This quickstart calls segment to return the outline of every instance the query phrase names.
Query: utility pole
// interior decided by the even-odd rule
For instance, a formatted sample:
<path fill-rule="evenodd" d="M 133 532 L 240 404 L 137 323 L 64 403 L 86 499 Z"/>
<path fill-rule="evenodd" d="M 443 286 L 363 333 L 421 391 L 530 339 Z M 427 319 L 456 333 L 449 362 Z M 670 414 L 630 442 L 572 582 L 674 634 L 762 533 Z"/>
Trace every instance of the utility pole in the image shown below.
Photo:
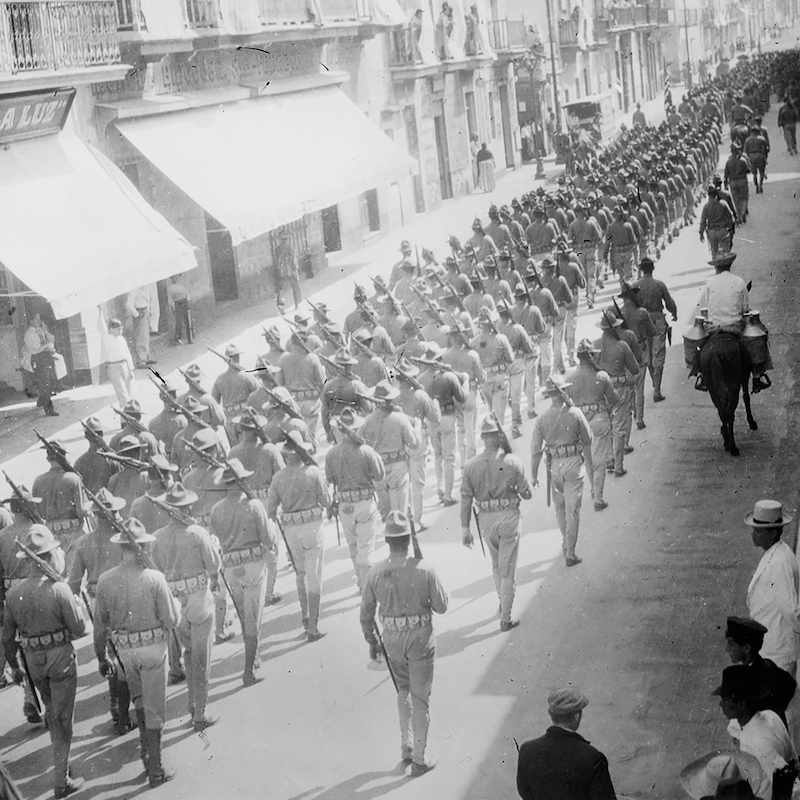
<path fill-rule="evenodd" d="M 688 14 L 686 0 L 683 0 L 684 30 L 686 49 L 686 81 L 687 89 L 692 89 L 692 73 L 688 24 Z"/>
<path fill-rule="evenodd" d="M 559 99 L 556 67 L 555 50 L 555 41 L 552 22 L 551 7 L 551 0 L 545 0 L 546 4 L 548 31 L 550 42 L 550 51 L 551 73 L 553 88 L 557 133 L 561 133 L 561 111 Z"/>

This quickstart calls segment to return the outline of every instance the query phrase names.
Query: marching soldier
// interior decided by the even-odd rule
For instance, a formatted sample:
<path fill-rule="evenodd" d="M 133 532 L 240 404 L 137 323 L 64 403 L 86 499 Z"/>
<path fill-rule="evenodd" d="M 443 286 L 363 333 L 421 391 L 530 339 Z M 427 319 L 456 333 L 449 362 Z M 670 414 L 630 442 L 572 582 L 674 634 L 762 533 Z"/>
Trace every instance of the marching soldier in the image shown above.
<path fill-rule="evenodd" d="M 492 256 L 485 260 L 484 265 L 487 276 L 484 282 L 484 289 L 492 299 L 496 308 L 501 300 L 509 303 L 513 303 L 511 288 L 508 281 L 500 278 L 497 262 Z"/>
<path fill-rule="evenodd" d="M 604 500 L 604 490 L 606 474 L 605 465 L 613 456 L 613 445 L 611 416 L 612 410 L 619 400 L 608 373 L 600 369 L 595 359 L 600 352 L 589 339 L 583 339 L 577 347 L 578 367 L 569 378 L 571 385 L 569 393 L 573 403 L 584 414 L 592 433 L 591 456 L 593 468 L 591 483 L 591 493 L 595 511 L 601 511 L 608 507 L 608 503 Z"/>
<path fill-rule="evenodd" d="M 136 518 L 130 518 L 124 522 L 127 534 L 118 533 L 109 541 L 122 547 L 122 563 L 101 575 L 98 581 L 94 625 L 94 645 L 101 675 L 106 676 L 113 668 L 106 658 L 106 643 L 109 638 L 113 641 L 123 666 L 135 707 L 140 737 L 142 760 L 147 771 L 150 786 L 154 788 L 172 779 L 176 771 L 164 766 L 162 760 L 162 733 L 167 717 L 166 696 L 167 674 L 167 640 L 180 621 L 180 605 L 172 596 L 165 576 L 160 571 L 146 567 L 142 548 L 156 540 Z"/>
<path fill-rule="evenodd" d="M 192 505 L 198 500 L 198 495 L 177 482 L 164 497 L 164 501 L 173 511 L 168 525 L 154 532 L 157 541 L 151 546 L 154 566 L 164 573 L 170 590 L 181 606 L 180 622 L 177 628 L 178 637 L 185 654 L 188 708 L 195 732 L 216 724 L 219 718 L 207 713 L 208 686 L 214 625 L 214 600 L 212 594 L 219 580 L 222 559 L 207 530 L 194 522 L 191 516 Z"/>
<path fill-rule="evenodd" d="M 86 431 L 85 436 L 89 444 L 88 450 L 76 459 L 74 466 L 85 487 L 95 493 L 101 488 L 107 488 L 110 478 L 121 468 L 114 462 L 101 456 L 102 449 L 103 433 L 102 423 L 95 417 L 91 417 L 84 422 L 89 431 Z"/>
<path fill-rule="evenodd" d="M 742 148 L 738 142 L 734 141 L 731 145 L 731 154 L 726 163 L 724 170 L 724 186 L 730 190 L 736 211 L 736 216 L 739 224 L 743 225 L 747 222 L 749 196 L 748 177 L 751 170 L 747 157 L 743 155 Z"/>
<path fill-rule="evenodd" d="M 268 401 L 271 392 L 281 385 L 282 377 L 282 370 L 277 366 L 272 364 L 261 356 L 257 359 L 256 366 L 256 374 L 261 382 L 261 385 L 248 396 L 246 403 L 248 408 L 258 410 L 262 409 L 264 404 Z"/>
<path fill-rule="evenodd" d="M 347 349 L 343 348 L 335 354 L 334 361 L 340 369 L 336 376 L 326 381 L 322 396 L 322 421 L 329 443 L 334 441 L 331 425 L 331 418 L 340 413 L 346 407 L 367 411 L 365 398 L 368 393 L 368 387 L 352 373 L 358 362 Z"/>
<path fill-rule="evenodd" d="M 390 292 L 380 297 L 380 302 L 383 308 L 383 313 L 378 320 L 379 325 L 386 331 L 392 344 L 396 348 L 403 344 L 404 340 L 403 329 L 409 318 L 402 313 L 397 298 Z"/>
<path fill-rule="evenodd" d="M 64 798 L 78 791 L 84 783 L 83 779 L 71 777 L 69 769 L 69 758 L 73 729 L 74 708 L 77 685 L 77 661 L 72 641 L 85 635 L 85 623 L 78 605 L 66 582 L 53 580 L 34 562 L 29 565 L 29 576 L 7 591 L 5 601 L 3 635 L 4 652 L 8 663 L 16 664 L 17 648 L 21 649 L 34 684 L 44 703 L 46 721 L 53 749 L 55 798 Z M 35 524 L 30 527 L 24 543 L 43 564 L 45 569 L 54 568 L 53 555 L 60 543 L 45 525 Z M 31 558 L 20 551 L 16 558 Z"/>
<path fill-rule="evenodd" d="M 263 504 L 255 499 L 249 499 L 244 489 L 251 472 L 245 469 L 239 459 L 230 459 L 226 467 L 216 472 L 215 483 L 225 487 L 226 495 L 211 508 L 209 533 L 221 543 L 222 563 L 226 582 L 232 594 L 232 600 L 240 621 L 245 648 L 245 661 L 242 679 L 245 687 L 254 686 L 259 680 L 255 674 L 261 665 L 258 655 L 260 630 L 264 604 L 266 571 L 265 550 L 276 550 L 276 533 L 270 524 Z"/>
<path fill-rule="evenodd" d="M 525 238 L 529 248 L 532 259 L 538 261 L 551 255 L 558 236 L 555 226 L 552 221 L 548 221 L 545 209 L 541 206 L 536 206 L 533 211 L 533 219 L 525 232 Z"/>
<path fill-rule="evenodd" d="M 323 513 L 329 509 L 332 500 L 323 473 L 310 457 L 310 447 L 296 432 L 287 435 L 282 451 L 287 466 L 275 476 L 270 487 L 267 508 L 269 519 L 282 526 L 296 575 L 296 583 L 306 637 L 309 642 L 316 642 L 325 635 L 318 627 L 320 609 L 324 547 L 322 532 Z M 280 522 L 277 514 L 280 507 Z"/>
<path fill-rule="evenodd" d="M 629 435 L 632 422 L 631 409 L 631 399 L 629 389 L 629 374 L 634 376 L 638 374 L 639 368 L 638 361 L 630 346 L 621 338 L 619 330 L 623 323 L 621 319 L 606 309 L 597 325 L 602 331 L 601 337 L 594 345 L 601 351 L 597 360 L 599 367 L 608 374 L 617 393 L 618 399 L 612 413 L 613 461 L 613 469 L 615 477 L 625 476 L 624 459 L 625 441 Z M 596 465 L 599 470 L 604 465 Z"/>
<path fill-rule="evenodd" d="M 531 302 L 531 297 L 524 285 L 520 282 L 515 289 L 515 305 L 512 312 L 515 322 L 522 326 L 529 337 L 531 344 L 531 351 L 525 359 L 524 372 L 525 391 L 527 402 L 527 415 L 529 419 L 537 415 L 535 408 L 535 397 L 540 354 L 540 340 L 547 328 L 541 312 L 537 306 Z"/>
<path fill-rule="evenodd" d="M 65 472 L 57 456 L 66 457 L 66 451 L 57 441 L 51 441 L 53 452 L 46 450 L 47 457 L 50 467 L 49 471 L 37 476 L 32 484 L 32 495 L 41 498 L 40 514 L 47 522 L 49 530 L 53 532 L 58 539 L 68 565 L 74 541 L 82 534 L 87 516 L 87 502 L 80 476 L 74 472 Z"/>
<path fill-rule="evenodd" d="M 496 307 L 493 299 L 484 286 L 484 279 L 483 275 L 480 271 L 476 270 L 469 279 L 472 287 L 472 292 L 468 295 L 462 298 L 463 304 L 467 311 L 473 319 L 477 319 L 482 310 L 486 309 L 492 313 L 496 313 Z"/>
<path fill-rule="evenodd" d="M 373 387 L 382 380 L 388 379 L 389 372 L 385 362 L 370 348 L 374 337 L 366 328 L 360 328 L 353 333 L 351 339 L 354 349 L 353 355 L 358 363 L 352 365 L 352 373 L 367 387 Z"/>
<path fill-rule="evenodd" d="M 225 429 L 230 443 L 236 444 L 236 433 L 232 418 L 239 415 L 245 407 L 250 394 L 259 387 L 259 383 L 253 374 L 247 372 L 240 363 L 241 350 L 235 344 L 230 344 L 225 349 L 224 358 L 228 365 L 226 371 L 217 377 L 213 385 L 211 393 L 213 399 L 223 407 L 226 417 Z"/>
<path fill-rule="evenodd" d="M 439 347 L 444 348 L 447 344 L 447 336 L 449 328 L 445 320 L 443 309 L 436 303 L 432 308 L 427 307 L 423 309 L 423 313 L 427 319 L 423 319 L 424 324 L 421 331 L 423 340 L 427 342 L 435 342 Z"/>
<path fill-rule="evenodd" d="M 189 397 L 197 401 L 202 408 L 201 417 L 217 431 L 226 427 L 227 419 L 223 408 L 203 386 L 205 375 L 197 364 L 190 364 L 185 370 L 181 372 L 188 387 L 188 391 L 179 397 L 178 401 L 185 406 Z"/>
<path fill-rule="evenodd" d="M 523 277 L 530 290 L 530 294 L 534 304 L 540 311 L 545 325 L 543 333 L 539 336 L 540 358 L 539 372 L 543 382 L 552 372 L 553 360 L 553 324 L 561 311 L 551 290 L 545 286 L 540 276 L 534 269 Z M 531 407 L 529 404 L 529 417 Z"/>
<path fill-rule="evenodd" d="M 163 401 L 163 409 L 159 414 L 152 418 L 148 425 L 148 431 L 160 442 L 164 452 L 168 454 L 176 435 L 187 427 L 188 422 L 185 416 L 174 408 L 173 404 L 164 396 Z M 173 380 L 168 378 L 165 385 L 160 388 L 171 397 L 176 402 L 179 388 Z"/>
<path fill-rule="evenodd" d="M 763 193 L 763 180 L 766 176 L 766 168 L 769 151 L 769 142 L 761 135 L 760 126 L 751 126 L 749 135 L 744 142 L 743 149 L 745 157 L 749 160 L 754 181 L 755 190 L 757 194 Z"/>
<path fill-rule="evenodd" d="M 17 558 L 18 547 L 16 540 L 27 541 L 28 533 L 37 522 L 36 516 L 41 499 L 32 495 L 25 486 L 18 486 L 19 497 L 16 493 L 2 502 L 7 503 L 13 515 L 12 522 L 0 531 L 0 602 L 0 609 L 4 606 L 6 594 L 30 575 L 30 561 Z M 21 678 L 24 691 L 23 713 L 30 724 L 41 724 L 43 720 L 37 710 L 34 696 L 26 676 L 16 676 Z M 59 546 L 53 553 L 56 570 L 62 573 L 64 566 L 64 556 Z M 16 660 L 9 662 L 14 670 L 17 664 Z M 2 665 L 6 663 L 5 652 L 3 650 Z M 4 617 L 0 610 L 0 620 Z"/>
<path fill-rule="evenodd" d="M 372 336 L 372 346 L 373 352 L 384 360 L 387 364 L 394 359 L 395 351 L 395 347 L 385 328 L 378 321 L 378 316 L 374 308 L 368 301 L 361 305 L 361 325 L 358 327 L 365 327 Z"/>
<path fill-rule="evenodd" d="M 613 220 L 605 232 L 605 242 L 603 252 L 603 259 L 609 263 L 611 268 L 618 276 L 621 281 L 633 281 L 634 253 L 637 243 L 636 237 L 630 222 L 625 220 L 625 211 L 619 206 L 613 209 Z"/>
<path fill-rule="evenodd" d="M 346 315 L 343 327 L 343 332 L 345 336 L 350 336 L 363 325 L 363 321 L 361 311 L 361 307 L 363 303 L 367 302 L 367 296 L 366 292 L 362 286 L 355 284 L 354 293 L 355 308 Z"/>
<path fill-rule="evenodd" d="M 533 485 L 538 487 L 538 471 L 542 456 L 546 453 L 548 481 L 551 485 L 557 521 L 563 540 L 562 547 L 567 567 L 575 566 L 583 560 L 575 554 L 578 535 L 584 478 L 584 473 L 588 471 L 591 482 L 594 467 L 591 454 L 592 432 L 582 410 L 571 405 L 566 391 L 571 385 L 558 376 L 552 376 L 543 390 L 546 397 L 552 398 L 552 406 L 538 417 L 534 425 L 532 444 L 532 467 Z"/>
<path fill-rule="evenodd" d="M 445 614 L 448 606 L 448 598 L 433 568 L 423 560 L 409 556 L 410 528 L 408 520 L 402 512 L 393 511 L 387 520 L 384 535 L 390 549 L 389 558 L 370 569 L 362 597 L 360 617 L 363 634 L 370 647 L 371 658 L 378 661 L 382 641 L 396 685 L 401 738 L 401 760 L 410 764 L 409 777 L 418 778 L 434 768 L 436 761 L 425 756 L 429 723 L 429 701 L 433 678 L 435 653 L 435 640 L 432 621 L 433 613 Z M 375 618 L 377 611 L 384 636 L 381 641 Z"/>
<path fill-rule="evenodd" d="M 442 361 L 456 373 L 467 376 L 462 381 L 466 398 L 456 405 L 456 419 L 459 443 L 460 463 L 462 471 L 469 459 L 476 455 L 476 421 L 478 389 L 487 378 L 479 354 L 470 346 L 467 332 L 457 325 L 450 328 L 449 336 L 450 346 L 442 356 Z"/>
<path fill-rule="evenodd" d="M 485 228 L 485 232 L 493 241 L 496 246 L 499 250 L 511 246 L 512 242 L 511 234 L 507 225 L 501 221 L 500 212 L 496 206 L 492 205 L 489 209 L 488 214 L 490 221 Z"/>
<path fill-rule="evenodd" d="M 626 328 L 635 334 L 641 355 L 637 359 L 640 368 L 634 379 L 632 395 L 634 416 L 638 430 L 643 430 L 646 426 L 644 419 L 644 381 L 651 362 L 652 345 L 656 330 L 648 312 L 642 308 L 639 297 L 640 291 L 638 286 L 623 283 L 621 292 L 619 296 L 623 301 L 621 312 Z M 630 444 L 628 439 L 626 445 Z"/>
<path fill-rule="evenodd" d="M 649 368 L 654 390 L 653 398 L 654 402 L 662 402 L 665 398 L 661 390 L 663 371 L 665 363 L 667 339 L 669 328 L 665 315 L 665 310 L 671 314 L 673 322 L 677 321 L 677 307 L 666 285 L 661 281 L 653 278 L 654 264 L 650 258 L 644 258 L 638 266 L 643 276 L 636 285 L 639 289 L 639 299 L 641 306 L 649 313 L 656 332 L 652 340 L 652 350 Z"/>
<path fill-rule="evenodd" d="M 557 263 L 547 256 L 540 264 L 542 271 L 541 284 L 543 289 L 549 290 L 557 306 L 557 313 L 552 322 L 552 369 L 564 373 L 565 369 L 563 352 L 567 321 L 567 309 L 573 304 L 575 299 L 567 281 L 557 270 Z M 547 376 L 543 372 L 543 377 Z"/>
<path fill-rule="evenodd" d="M 319 351 L 323 345 L 321 338 L 313 331 L 310 323 L 313 316 L 305 309 L 300 310 L 296 310 L 294 317 L 294 328 L 308 348 L 313 352 Z"/>
<path fill-rule="evenodd" d="M 522 435 L 520 428 L 522 424 L 521 405 L 522 391 L 527 359 L 532 358 L 534 350 L 532 342 L 525 329 L 513 320 L 512 308 L 504 301 L 499 308 L 500 319 L 498 325 L 498 331 L 508 339 L 514 358 L 508 369 L 509 379 L 509 396 L 512 414 L 512 436 L 519 439 Z"/>
<path fill-rule="evenodd" d="M 289 351 L 280 357 L 279 365 L 282 369 L 284 384 L 298 405 L 302 417 L 307 426 L 312 442 L 316 442 L 316 434 L 321 408 L 321 398 L 323 393 L 326 377 L 319 357 L 312 352 L 307 352 L 303 347 L 304 341 L 300 331 L 294 331 L 288 345 Z"/>
<path fill-rule="evenodd" d="M 123 469 L 112 477 L 109 483 L 109 490 L 113 495 L 123 498 L 129 513 L 135 499 L 146 493 L 148 485 L 147 473 L 148 465 L 144 453 L 146 445 L 134 436 L 126 436 L 118 443 L 117 454 L 132 461 L 123 465 Z"/>
<path fill-rule="evenodd" d="M 596 220 L 588 216 L 588 209 L 585 203 L 579 202 L 575 208 L 576 218 L 570 225 L 568 231 L 569 242 L 576 251 L 586 278 L 586 295 L 588 308 L 593 308 L 596 291 L 597 250 L 603 241 L 603 234 Z"/>
<path fill-rule="evenodd" d="M 103 573 L 119 565 L 122 560 L 122 549 L 110 541 L 116 533 L 116 529 L 103 513 L 96 513 L 96 524 L 94 530 L 81 536 L 75 543 L 72 560 L 68 570 L 67 581 L 75 597 L 81 597 L 83 581 L 86 577 L 86 591 L 92 604 L 95 600 L 98 580 Z M 129 708 L 131 698 L 128 685 L 124 675 L 120 675 L 115 667 L 108 675 L 110 711 L 116 735 L 126 735 L 134 726 L 130 719 Z M 124 498 L 116 497 L 107 489 L 101 488 L 96 495 L 95 507 L 100 503 L 108 514 L 112 515 L 119 523 L 123 521 L 119 513 L 126 505 Z"/>
<path fill-rule="evenodd" d="M 148 482 L 146 492 L 134 500 L 131 506 L 129 516 L 134 517 L 140 521 L 148 531 L 156 531 L 165 526 L 169 520 L 166 512 L 150 500 L 150 498 L 160 498 L 171 489 L 175 482 L 175 476 L 178 472 L 178 467 L 161 454 L 151 457 L 147 475 Z"/>
<path fill-rule="evenodd" d="M 521 528 L 520 503 L 532 497 L 531 487 L 525 475 L 521 460 L 512 453 L 505 450 L 503 444 L 504 436 L 495 419 L 488 415 L 481 425 L 481 437 L 485 449 L 468 462 L 463 473 L 461 488 L 461 511 L 462 543 L 470 549 L 474 541 L 470 528 L 471 516 L 475 513 L 478 533 L 485 541 L 491 555 L 493 576 L 500 604 L 500 630 L 506 632 L 517 626 L 520 621 L 510 618 L 515 594 L 515 577 Z M 473 513 L 473 501 L 478 508 Z"/>
<path fill-rule="evenodd" d="M 266 353 L 258 357 L 257 361 L 260 360 L 271 364 L 276 367 L 280 358 L 286 351 L 282 343 L 279 329 L 275 324 L 267 328 L 265 326 L 262 330 L 262 334 L 269 349 Z"/>
<path fill-rule="evenodd" d="M 418 381 L 419 370 L 405 358 L 401 358 L 395 368 L 395 375 L 399 384 L 400 394 L 398 398 L 398 405 L 412 423 L 418 440 L 417 446 L 408 450 L 409 477 L 411 508 L 412 517 L 416 525 L 417 533 L 425 530 L 427 526 L 423 524 L 422 519 L 424 490 L 426 481 L 426 466 L 429 432 L 435 430 L 440 420 L 440 412 L 427 392 Z"/>
<path fill-rule="evenodd" d="M 359 594 L 363 591 L 365 579 L 372 565 L 375 547 L 375 540 L 379 519 L 374 485 L 385 479 L 385 467 L 378 453 L 362 439 L 358 432 L 363 420 L 350 408 L 345 408 L 332 422 L 337 443 L 330 450 L 325 460 L 325 475 L 334 490 L 334 511 L 339 517 L 356 576 Z"/>
<path fill-rule="evenodd" d="M 712 258 L 716 258 L 718 254 L 724 254 L 730 252 L 735 226 L 732 208 L 728 203 L 721 201 L 718 189 L 714 184 L 710 184 L 707 188 L 708 199 L 702 209 L 699 230 L 700 241 L 704 242 L 704 235 L 708 236 L 708 243 Z"/>
<path fill-rule="evenodd" d="M 499 251 L 498 246 L 489 235 L 485 231 L 479 218 L 475 217 L 471 227 L 473 232 L 472 236 L 465 243 L 464 253 L 468 254 L 470 250 L 474 252 L 475 265 L 490 255 L 497 256 Z M 467 271 L 471 271 L 470 266 Z"/>
<path fill-rule="evenodd" d="M 122 417 L 124 423 L 120 431 L 113 436 L 109 443 L 111 449 L 119 453 L 119 445 L 123 438 L 133 436 L 140 440 L 147 449 L 148 455 L 154 455 L 161 451 L 157 440 L 146 428 L 142 422 L 142 411 L 140 403 L 135 400 L 129 400 L 122 410 L 125 417 Z"/>
<path fill-rule="evenodd" d="M 402 510 L 407 508 L 409 496 L 409 455 L 420 443 L 411 420 L 394 404 L 400 394 L 399 390 L 387 381 L 380 381 L 369 395 L 375 400 L 376 408 L 366 419 L 361 429 L 361 435 L 367 443 L 375 449 L 381 457 L 386 469 L 385 479 L 376 485 L 379 509 L 383 521 L 391 510 Z"/>
<path fill-rule="evenodd" d="M 280 386 L 273 391 L 262 407 L 266 414 L 267 424 L 264 431 L 268 440 L 274 444 L 281 443 L 284 439 L 284 434 L 294 430 L 298 432 L 305 441 L 312 445 L 312 454 L 316 449 L 307 426 L 300 414 L 299 407 L 285 387 Z"/>
<path fill-rule="evenodd" d="M 229 457 L 238 459 L 246 469 L 252 472 L 252 476 L 248 481 L 256 496 L 265 508 L 271 483 L 275 475 L 285 467 L 285 463 L 276 445 L 265 438 L 264 430 L 267 422 L 265 418 L 246 410 L 237 421 L 237 426 L 241 432 L 240 444 L 231 449 Z M 274 590 L 278 569 L 278 543 L 276 538 L 274 550 L 266 549 L 264 553 L 267 567 L 267 579 L 265 605 L 273 605 L 281 601 L 281 595 Z"/>
<path fill-rule="evenodd" d="M 575 366 L 575 356 L 577 315 L 579 310 L 580 290 L 586 287 L 585 278 L 575 252 L 570 250 L 567 245 L 563 245 L 557 252 L 558 274 L 566 283 L 573 299 L 564 306 L 564 326 L 562 338 L 566 346 L 566 351 L 570 366 Z"/>
<path fill-rule="evenodd" d="M 508 369 L 515 359 L 509 342 L 506 336 L 498 332 L 496 325 L 497 315 L 483 309 L 478 318 L 479 334 L 469 345 L 478 353 L 486 378 L 482 386 L 482 395 L 490 411 L 494 413 L 501 425 L 504 420 L 508 398 Z"/>
<path fill-rule="evenodd" d="M 401 259 L 393 265 L 390 274 L 389 288 L 392 289 L 400 279 L 402 275 L 402 265 L 412 257 L 412 246 L 408 240 L 402 240 L 399 251 L 401 254 Z"/>

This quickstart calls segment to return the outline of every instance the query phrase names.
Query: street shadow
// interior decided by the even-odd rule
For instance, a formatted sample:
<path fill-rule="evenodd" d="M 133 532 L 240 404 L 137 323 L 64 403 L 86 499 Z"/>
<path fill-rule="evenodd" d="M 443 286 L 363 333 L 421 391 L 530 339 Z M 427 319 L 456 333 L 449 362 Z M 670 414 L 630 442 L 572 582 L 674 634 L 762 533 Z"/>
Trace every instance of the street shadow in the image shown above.
<path fill-rule="evenodd" d="M 393 770 L 381 772 L 366 772 L 348 779 L 326 789 L 320 794 L 314 795 L 313 800 L 335 800 L 365 798 L 373 799 L 384 795 L 403 784 L 409 779 L 405 775 L 406 766 L 401 761 Z M 291 800 L 296 800 L 302 797 L 308 797 L 311 792 L 304 792 Z M 376 786 L 368 785 L 381 780 L 387 781 Z"/>
<path fill-rule="evenodd" d="M 446 658 L 460 653 L 471 647 L 497 635 L 504 635 L 499 628 L 499 617 L 495 614 L 490 618 L 481 620 L 471 625 L 447 631 L 436 637 L 436 653 L 437 659 Z M 478 635 L 470 635 L 470 632 L 486 627 L 491 624 L 491 629 L 485 633 Z"/>

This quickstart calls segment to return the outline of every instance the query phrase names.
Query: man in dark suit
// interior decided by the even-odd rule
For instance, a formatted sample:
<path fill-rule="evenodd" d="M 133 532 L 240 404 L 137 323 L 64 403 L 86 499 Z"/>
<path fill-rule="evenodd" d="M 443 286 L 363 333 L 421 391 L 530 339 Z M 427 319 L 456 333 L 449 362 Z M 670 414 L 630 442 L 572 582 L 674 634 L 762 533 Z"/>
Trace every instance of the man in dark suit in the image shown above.
<path fill-rule="evenodd" d="M 759 652 L 768 629 L 756 621 L 748 618 L 728 617 L 726 633 L 727 644 L 726 649 L 732 662 L 749 666 L 758 673 L 760 682 L 766 694 L 759 701 L 757 710 L 771 710 L 778 714 L 786 725 L 786 710 L 796 690 L 796 682 L 792 675 L 779 667 L 771 660 L 763 658 Z"/>
<path fill-rule="evenodd" d="M 573 689 L 557 689 L 548 696 L 548 711 L 553 723 L 542 737 L 525 742 L 519 750 L 517 786 L 520 797 L 524 800 L 615 800 L 616 795 L 608 770 L 608 762 L 605 756 L 577 733 L 582 717 L 583 708 L 590 702 L 585 696 Z"/>

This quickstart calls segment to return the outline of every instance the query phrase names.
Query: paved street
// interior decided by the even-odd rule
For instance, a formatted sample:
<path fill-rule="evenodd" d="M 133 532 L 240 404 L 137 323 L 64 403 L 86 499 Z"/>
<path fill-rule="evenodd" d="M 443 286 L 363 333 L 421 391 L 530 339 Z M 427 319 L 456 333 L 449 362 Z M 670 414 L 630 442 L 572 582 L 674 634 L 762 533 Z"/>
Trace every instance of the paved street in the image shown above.
<path fill-rule="evenodd" d="M 434 563 L 450 596 L 450 611 L 435 621 L 439 647 L 432 700 L 430 753 L 440 758 L 436 770 L 416 782 L 403 778 L 393 689 L 387 671 L 372 670 L 358 622 L 356 585 L 346 548 L 337 546 L 334 525 L 328 525 L 321 628 L 329 634 L 319 643 L 305 644 L 292 574 L 283 568 L 277 585 L 285 600 L 265 613 L 262 638 L 264 680 L 252 689 L 241 688 L 242 637 L 215 648 L 210 707 L 223 717 L 218 725 L 199 736 L 186 727 L 186 687 L 171 687 L 164 759 L 179 769 L 176 780 L 157 790 L 159 798 L 256 797 L 280 800 L 412 799 L 485 800 L 515 797 L 516 743 L 541 733 L 547 725 L 546 696 L 557 685 L 575 684 L 591 699 L 580 732 L 606 753 L 619 795 L 666 800 L 683 796 L 676 778 L 683 765 L 727 741 L 725 721 L 709 693 L 728 662 L 722 628 L 728 613 L 744 613 L 744 590 L 758 558 L 741 518 L 761 495 L 782 499 L 795 514 L 798 507 L 797 327 L 800 161 L 784 154 L 773 108 L 766 122 L 774 141 L 764 196 L 751 197 L 751 217 L 737 233 L 735 272 L 753 283 L 751 298 L 771 332 L 775 386 L 752 400 L 759 429 L 750 433 L 741 410 L 735 427 L 742 454 L 737 460 L 723 452 L 718 420 L 707 394 L 697 393 L 686 379 L 681 335 L 691 323 L 701 284 L 712 271 L 695 227 L 683 231 L 657 265 L 655 276 L 668 283 L 681 311 L 665 373 L 666 402 L 654 406 L 647 391 L 646 431 L 634 431 L 626 478 L 607 480 L 608 511 L 594 513 L 586 493 L 579 551 L 585 561 L 575 569 L 565 570 L 553 510 L 546 507 L 543 488 L 524 506 L 516 607 L 522 626 L 509 633 L 499 633 L 489 559 L 461 547 L 458 508 L 441 509 L 431 481 L 426 496 L 428 530 L 420 538 L 425 557 Z M 97 674 L 89 637 L 78 642 L 80 671 L 72 765 L 88 781 L 79 798 L 129 798 L 144 790 L 136 734 L 111 739 L 104 683 Z M 314 301 L 324 300 L 338 319 L 351 307 L 352 280 L 368 285 L 368 275 L 387 273 L 400 238 L 421 242 L 443 256 L 448 235 L 466 236 L 472 216 L 532 185 L 534 166 L 501 180 L 494 195 L 473 195 L 358 253 L 316 279 Z M 44 728 L 27 726 L 21 714 L 21 689 L 0 691 L 0 756 L 28 799 L 51 795 L 50 745 Z M 74 457 L 83 449 L 77 420 L 109 403 L 110 386 L 59 402 L 60 420 L 35 419 L 44 434 L 59 434 Z M 11 428 L 0 440 L 5 470 L 27 485 L 46 465 L 27 428 Z M 245 309 L 203 337 L 212 346 L 233 340 L 251 355 L 262 350 L 263 309 Z M 577 335 L 596 338 L 598 313 L 614 292 L 607 287 L 593 312 L 582 311 Z M 162 375 L 202 352 L 200 343 L 160 358 Z M 528 420 L 513 448 L 528 466 L 532 423 Z M 144 379 L 139 394 L 148 413 L 160 405 Z M 215 376 L 223 364 L 207 353 L 198 360 Z M 112 428 L 114 417 L 106 407 L 99 416 Z"/>

